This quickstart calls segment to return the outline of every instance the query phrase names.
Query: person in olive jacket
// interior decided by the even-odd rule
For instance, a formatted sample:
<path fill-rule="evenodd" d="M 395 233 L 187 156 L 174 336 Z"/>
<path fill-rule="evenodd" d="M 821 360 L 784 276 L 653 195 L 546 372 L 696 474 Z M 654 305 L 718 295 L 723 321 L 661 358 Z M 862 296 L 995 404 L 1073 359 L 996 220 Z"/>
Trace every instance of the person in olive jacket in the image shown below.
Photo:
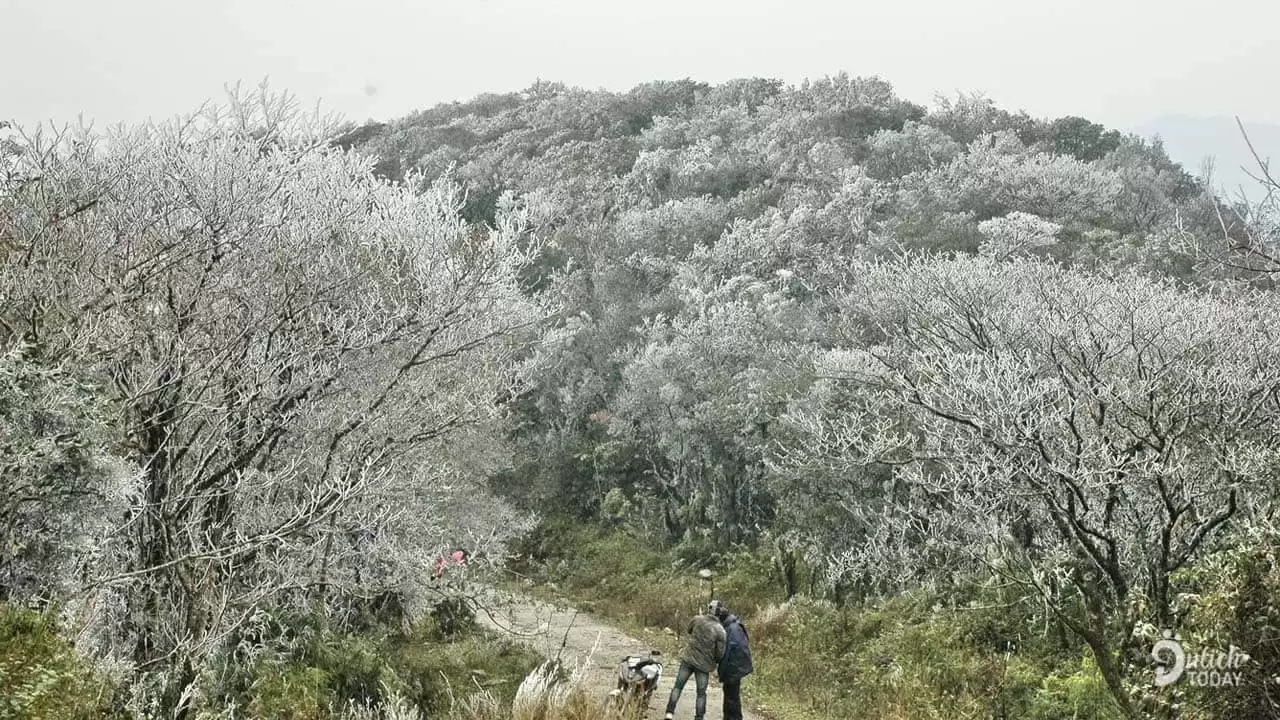
<path fill-rule="evenodd" d="M 703 720 L 705 714 L 707 690 L 710 672 L 717 669 L 724 655 L 726 640 L 726 631 L 715 614 L 719 601 L 712 601 L 706 614 L 695 617 L 690 623 L 685 647 L 680 656 L 680 663 L 674 685 L 668 699 L 665 718 L 672 720 L 677 703 L 690 676 L 695 678 L 697 688 L 694 720 Z"/>
<path fill-rule="evenodd" d="M 748 635 L 738 616 L 732 613 L 719 601 L 714 601 L 712 611 L 722 624 L 726 632 L 726 643 L 724 655 L 718 665 L 718 676 L 723 689 L 723 720 L 742 720 L 741 698 L 740 693 L 742 679 L 753 671 L 753 666 Z"/>

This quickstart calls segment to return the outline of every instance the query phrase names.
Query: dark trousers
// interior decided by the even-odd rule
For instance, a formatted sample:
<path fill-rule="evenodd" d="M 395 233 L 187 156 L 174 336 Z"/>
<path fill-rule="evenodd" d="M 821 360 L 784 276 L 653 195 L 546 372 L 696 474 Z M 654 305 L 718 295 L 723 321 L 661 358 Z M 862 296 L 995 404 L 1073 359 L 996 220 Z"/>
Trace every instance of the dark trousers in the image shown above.
<path fill-rule="evenodd" d="M 741 687 L 741 678 L 730 680 L 721 680 L 723 692 L 723 714 L 724 720 L 743 720 L 740 695 Z"/>
<path fill-rule="evenodd" d="M 682 661 L 679 666 L 675 682 L 669 697 L 666 709 L 666 713 L 674 713 L 676 706 L 684 688 L 691 675 L 695 678 L 696 688 L 695 720 L 703 720 L 706 709 L 707 690 L 709 679 L 709 674 L 696 669 Z"/>

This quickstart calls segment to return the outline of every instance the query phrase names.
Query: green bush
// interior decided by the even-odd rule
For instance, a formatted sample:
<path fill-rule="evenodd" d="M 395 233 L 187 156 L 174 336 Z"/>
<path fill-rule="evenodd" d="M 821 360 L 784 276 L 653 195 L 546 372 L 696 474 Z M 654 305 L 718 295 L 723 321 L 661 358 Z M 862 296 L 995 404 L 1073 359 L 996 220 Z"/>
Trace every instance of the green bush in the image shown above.
<path fill-rule="evenodd" d="M 475 629 L 475 613 L 466 599 L 462 598 L 446 598 L 433 606 L 430 616 L 433 623 L 436 639 L 446 641 L 455 639 L 462 635 Z"/>
<path fill-rule="evenodd" d="M 333 705 L 336 698 L 330 687 L 330 679 L 324 671 L 318 668 L 262 663 L 258 669 L 258 673 L 252 688 L 252 699 L 249 704 L 249 716 L 266 720 L 327 720 L 330 716 L 329 710 Z"/>
<path fill-rule="evenodd" d="M 330 692 L 343 703 L 352 702 L 363 705 L 379 705 L 382 701 L 384 682 L 394 687 L 398 680 L 383 654 L 382 645 L 385 638 L 369 634 L 356 635 L 334 634 L 325 637 L 311 645 L 299 660 L 308 667 L 322 670 Z"/>
<path fill-rule="evenodd" d="M 758 659 L 753 692 L 772 701 L 791 702 L 800 710 L 823 717 L 868 720 L 884 718 L 929 719 L 955 717 L 1094 718 L 1101 720 L 1117 717 L 1115 707 L 1091 662 L 1059 669 L 1039 651 L 1041 644 L 1021 631 L 1025 619 L 1006 608 L 944 609 L 925 593 L 900 596 L 866 608 L 841 610 L 832 604 L 797 598 L 784 622 L 756 635 L 755 650 Z M 1018 642 L 1014 653 L 1002 652 L 1005 639 Z M 1059 714 L 1065 707 L 1080 712 Z"/>
<path fill-rule="evenodd" d="M 1179 595 L 1178 608 L 1187 617 L 1179 633 L 1187 651 L 1227 652 L 1234 645 L 1250 657 L 1240 669 L 1240 684 L 1217 687 L 1198 687 L 1180 683 L 1163 689 L 1158 698 L 1165 703 L 1180 702 L 1182 717 L 1191 720 L 1207 720 L 1213 718 L 1261 717 L 1274 712 L 1276 686 L 1274 678 L 1280 677 L 1280 531 L 1263 526 L 1229 537 L 1221 549 L 1180 573 L 1176 579 Z"/>
<path fill-rule="evenodd" d="M 454 702 L 480 689 L 489 692 L 504 706 L 509 706 L 520 681 L 541 663 L 542 659 L 526 647 L 503 640 L 495 640 L 478 631 L 472 631 L 449 642 L 441 642 L 439 631 L 429 617 L 418 623 L 409 637 L 396 639 L 386 646 L 388 660 L 402 685 L 401 693 L 417 707 L 424 717 L 444 717 L 452 707 Z"/>
<path fill-rule="evenodd" d="M 0 604 L 0 717 L 37 720 L 73 720 L 124 717 L 117 704 L 115 688 L 92 672 L 78 657 L 69 643 L 59 636 L 56 622 L 51 616 Z"/>
<path fill-rule="evenodd" d="M 1042 682 L 1026 700 L 1026 719 L 1031 720 L 1069 720 L 1073 719 L 1108 720 L 1119 718 L 1119 713 L 1099 673 L 1091 654 L 1085 653 L 1074 671 L 1068 668 L 1043 678 Z"/>
<path fill-rule="evenodd" d="M 284 613 L 261 617 L 249 635 L 264 648 L 254 657 L 229 654 L 218 662 L 223 671 L 210 674 L 207 713 L 289 720 L 337 720 L 346 707 L 382 709 L 396 695 L 415 707 L 425 717 L 446 717 L 456 701 L 482 688 L 509 705 L 520 682 L 542 659 L 521 646 L 493 639 L 471 624 L 444 632 L 435 616 L 422 617 L 406 635 L 397 628 L 378 628 L 355 633 L 334 632 L 320 618 Z"/>
<path fill-rule="evenodd" d="M 252 717 L 329 718 L 332 709 L 353 704 L 377 707 L 382 703 L 385 690 L 401 686 L 385 650 L 393 633 L 386 628 L 378 627 L 356 633 L 335 632 L 322 616 L 293 612 L 264 612 L 247 628 L 232 639 L 222 653 L 211 662 L 204 680 L 208 709 L 247 713 Z"/>
<path fill-rule="evenodd" d="M 715 594 L 724 599 L 734 611 L 745 613 L 753 612 L 770 604 L 785 600 L 785 591 L 771 557 L 765 552 L 743 548 L 737 548 L 726 555 L 717 569 L 718 575 L 715 579 Z"/>
<path fill-rule="evenodd" d="M 542 588 L 553 583 L 567 592 L 587 610 L 606 605 L 614 618 L 633 628 L 684 628 L 692 612 L 699 610 L 710 598 L 712 586 L 698 578 L 697 571 L 705 567 L 715 571 L 714 594 L 725 599 L 735 611 L 747 612 L 785 598 L 769 554 L 743 547 L 719 548 L 701 539 L 690 539 L 671 549 L 656 549 L 652 541 L 626 528 L 605 529 L 561 519 L 549 519 L 525 536 L 515 548 L 520 560 L 513 568 L 519 573 L 543 581 Z"/>

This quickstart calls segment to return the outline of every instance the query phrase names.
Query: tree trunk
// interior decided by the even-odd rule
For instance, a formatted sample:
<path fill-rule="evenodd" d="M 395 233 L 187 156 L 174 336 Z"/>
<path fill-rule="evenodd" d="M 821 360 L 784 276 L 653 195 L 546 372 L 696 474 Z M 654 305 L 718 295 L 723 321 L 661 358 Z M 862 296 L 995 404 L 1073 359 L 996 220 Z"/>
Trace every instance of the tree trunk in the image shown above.
<path fill-rule="evenodd" d="M 1122 715 L 1131 720 L 1141 720 L 1137 711 L 1133 706 L 1126 689 L 1119 663 L 1106 642 L 1105 636 L 1101 636 L 1095 632 L 1088 632 L 1084 638 L 1094 657 L 1106 685 Z"/>

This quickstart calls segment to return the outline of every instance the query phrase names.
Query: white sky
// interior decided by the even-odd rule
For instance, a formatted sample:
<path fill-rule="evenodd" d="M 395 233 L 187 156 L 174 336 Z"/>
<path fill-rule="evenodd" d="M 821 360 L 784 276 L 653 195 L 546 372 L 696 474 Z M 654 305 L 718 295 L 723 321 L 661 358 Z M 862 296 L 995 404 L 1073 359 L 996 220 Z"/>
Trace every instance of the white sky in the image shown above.
<path fill-rule="evenodd" d="M 270 80 L 272 85 L 357 120 L 388 119 L 440 102 L 526 87 L 539 77 L 592 88 L 626 89 L 642 81 L 688 77 L 709 81 L 762 75 L 794 82 L 840 72 L 882 76 L 908 99 L 928 104 L 935 92 L 981 91 L 1009 110 L 1025 109 L 1035 116 L 1081 115 L 1124 130 L 1161 115 L 1240 116 L 1251 122 L 1280 122 L 1280 54 L 1274 46 L 1280 3 L 1263 0 L 1058 0 L 881 0 L 875 3 L 753 0 L 648 0 L 625 3 L 600 0 L 369 0 L 361 3 L 323 0 L 0 0 L 0 116 L 26 124 L 51 119 L 69 122 L 79 113 L 103 123 L 173 116 L 221 95 L 224 82 Z"/>

